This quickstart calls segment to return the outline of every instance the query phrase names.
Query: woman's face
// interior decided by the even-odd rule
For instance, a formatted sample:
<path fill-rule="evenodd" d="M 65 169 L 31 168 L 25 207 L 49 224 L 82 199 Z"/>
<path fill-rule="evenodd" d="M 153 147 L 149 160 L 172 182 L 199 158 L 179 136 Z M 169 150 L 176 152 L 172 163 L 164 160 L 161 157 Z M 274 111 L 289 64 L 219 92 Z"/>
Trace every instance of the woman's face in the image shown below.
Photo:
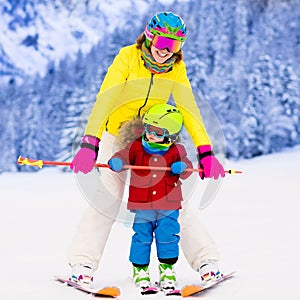
<path fill-rule="evenodd" d="M 168 60 L 173 54 L 174 53 L 170 52 L 166 49 L 161 50 L 152 45 L 151 46 L 151 53 L 156 62 L 161 64 Z"/>

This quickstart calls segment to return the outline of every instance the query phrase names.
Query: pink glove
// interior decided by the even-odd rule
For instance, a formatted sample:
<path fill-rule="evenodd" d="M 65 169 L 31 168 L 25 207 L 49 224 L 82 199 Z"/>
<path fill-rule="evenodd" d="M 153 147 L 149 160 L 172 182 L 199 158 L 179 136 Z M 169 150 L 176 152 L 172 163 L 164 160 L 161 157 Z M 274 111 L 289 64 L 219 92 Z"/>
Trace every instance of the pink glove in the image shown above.
<path fill-rule="evenodd" d="M 82 138 L 81 148 L 75 156 L 72 161 L 70 167 L 74 172 L 75 173 L 82 172 L 85 174 L 89 173 L 93 168 L 96 161 L 97 156 L 99 148 L 99 144 L 100 140 L 96 137 L 87 135 Z"/>
<path fill-rule="evenodd" d="M 204 145 L 202 146 L 198 146 L 197 149 L 198 154 L 199 166 L 203 171 L 204 172 L 199 172 L 199 175 L 201 179 L 214 177 L 214 179 L 218 179 L 219 176 L 224 177 L 225 175 L 224 168 L 214 155 L 212 151 L 212 149 L 211 145 Z"/>

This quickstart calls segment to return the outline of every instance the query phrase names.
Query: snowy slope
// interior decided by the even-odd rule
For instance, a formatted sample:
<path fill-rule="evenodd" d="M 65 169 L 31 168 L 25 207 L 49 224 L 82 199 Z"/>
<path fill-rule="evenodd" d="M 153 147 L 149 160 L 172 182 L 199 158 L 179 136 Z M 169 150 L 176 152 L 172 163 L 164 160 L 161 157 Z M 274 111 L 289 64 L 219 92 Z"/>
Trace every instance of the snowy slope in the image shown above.
<path fill-rule="evenodd" d="M 298 272 L 300 265 L 299 255 L 300 249 L 298 232 L 300 227 L 299 208 L 299 193 L 300 147 L 281 153 L 240 162 L 227 162 L 227 168 L 243 169 L 244 175 L 226 176 L 214 201 L 205 209 L 199 211 L 204 222 L 219 245 L 222 255 L 222 271 L 236 270 L 238 274 L 236 278 L 223 284 L 218 288 L 203 295 L 201 299 L 217 300 L 222 299 L 238 300 L 269 299 L 275 300 L 295 298 L 297 294 Z M 37 173 L 5 173 L 0 175 L 0 197 L 2 203 L 0 213 L 1 231 L 1 247 L 0 298 L 12 300 L 57 299 L 87 299 L 87 295 L 66 287 L 52 280 L 54 274 L 68 274 L 69 270 L 65 259 L 68 247 L 79 221 L 81 213 L 86 204 L 79 191 L 72 174 L 61 173 L 55 168 L 49 168 Z M 129 276 L 131 272 L 128 256 L 131 229 L 121 223 L 116 223 L 114 227 L 99 269 L 95 277 L 95 286 L 111 284 L 119 285 L 122 292 L 120 299 L 129 300 L 140 298 L 130 283 Z M 177 267 L 179 286 L 198 280 L 197 274 L 189 267 L 181 254 Z M 202 194 L 203 182 L 199 181 L 193 204 L 198 208 L 199 202 L 197 195 Z M 153 259 L 152 270 L 154 280 L 156 275 L 155 259 Z M 162 295 L 148 296 L 152 299 L 163 299 Z"/>

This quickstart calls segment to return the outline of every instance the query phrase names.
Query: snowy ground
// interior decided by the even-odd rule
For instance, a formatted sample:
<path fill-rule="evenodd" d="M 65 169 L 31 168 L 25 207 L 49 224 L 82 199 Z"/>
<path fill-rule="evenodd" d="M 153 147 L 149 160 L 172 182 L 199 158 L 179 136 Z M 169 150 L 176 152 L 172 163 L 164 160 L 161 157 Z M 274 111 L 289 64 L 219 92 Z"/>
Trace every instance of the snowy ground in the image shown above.
<path fill-rule="evenodd" d="M 236 270 L 239 274 L 233 279 L 223 283 L 220 287 L 202 295 L 201 298 L 213 300 L 222 299 L 238 300 L 269 299 L 291 299 L 299 294 L 297 288 L 300 259 L 299 231 L 300 225 L 299 211 L 300 147 L 281 153 L 238 162 L 227 162 L 227 168 L 243 169 L 244 175 L 226 176 L 214 201 L 205 209 L 199 211 L 204 222 L 219 245 L 222 256 L 222 271 Z M 54 274 L 68 274 L 69 269 L 66 263 L 66 254 L 86 202 L 82 197 L 72 174 L 59 172 L 56 168 L 49 168 L 37 173 L 8 173 L 0 175 L 0 188 L 1 208 L 0 213 L 1 253 L 0 298 L 8 300 L 63 299 L 84 299 L 90 296 L 62 285 L 52 279 Z M 131 228 L 117 222 L 114 227 L 100 267 L 95 276 L 95 286 L 114 284 L 119 286 L 121 290 L 120 299 L 129 300 L 140 298 L 162 299 L 164 295 L 139 296 L 130 283 L 131 268 L 127 258 L 131 233 Z M 179 285 L 198 280 L 197 274 L 187 264 L 182 255 L 177 265 Z M 155 274 L 156 268 L 151 271 Z"/>

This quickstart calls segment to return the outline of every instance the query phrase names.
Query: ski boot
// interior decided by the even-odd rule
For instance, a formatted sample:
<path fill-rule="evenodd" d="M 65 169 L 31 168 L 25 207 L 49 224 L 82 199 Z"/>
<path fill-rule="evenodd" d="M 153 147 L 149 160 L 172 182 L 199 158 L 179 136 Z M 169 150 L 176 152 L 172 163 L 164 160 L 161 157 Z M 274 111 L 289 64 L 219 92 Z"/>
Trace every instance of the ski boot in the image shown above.
<path fill-rule="evenodd" d="M 139 267 L 133 266 L 133 279 L 135 286 L 141 289 L 145 289 L 150 287 L 150 279 L 149 270 L 149 266 L 147 265 L 148 266 Z"/>
<path fill-rule="evenodd" d="M 174 267 L 174 265 L 173 265 L 161 263 L 159 265 L 160 278 L 160 282 L 159 283 L 160 287 L 163 291 L 170 290 L 174 290 L 175 288 L 176 279 L 176 275 Z"/>
<path fill-rule="evenodd" d="M 93 275 L 95 270 L 89 265 L 87 264 L 77 264 L 73 266 L 71 275 L 70 280 L 81 285 L 83 285 L 89 287 L 92 285 L 93 281 Z"/>
<path fill-rule="evenodd" d="M 213 281 L 218 279 L 222 276 L 219 270 L 218 261 L 219 260 L 209 259 L 204 261 L 203 261 L 200 266 L 199 270 L 198 270 L 201 277 L 202 284 L 205 285 Z"/>

